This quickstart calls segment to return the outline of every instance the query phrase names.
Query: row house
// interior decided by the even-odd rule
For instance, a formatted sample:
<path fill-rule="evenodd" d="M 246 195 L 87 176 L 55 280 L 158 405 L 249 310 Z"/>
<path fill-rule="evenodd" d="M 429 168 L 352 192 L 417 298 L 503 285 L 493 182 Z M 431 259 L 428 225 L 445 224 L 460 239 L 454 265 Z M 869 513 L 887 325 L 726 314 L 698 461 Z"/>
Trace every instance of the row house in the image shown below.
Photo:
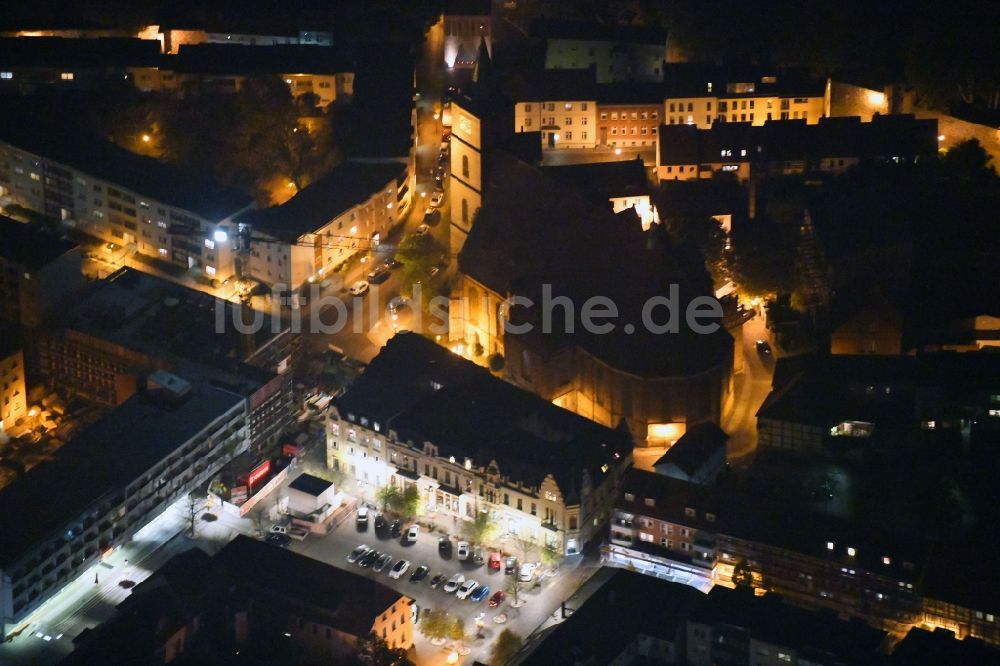
<path fill-rule="evenodd" d="M 830 609 L 842 615 L 860 618 L 895 631 L 921 621 L 920 579 L 923 568 L 919 548 L 882 543 L 875 537 L 858 533 L 851 526 L 824 516 L 791 514 L 788 508 L 763 506 L 760 499 L 743 498 L 654 473 L 632 470 L 626 475 L 612 519 L 605 557 L 612 564 L 632 567 L 656 577 L 683 577 L 695 585 L 732 585 L 735 568 L 744 566 L 750 571 L 756 588 L 780 594 L 797 605 Z M 779 522 L 768 516 L 783 516 Z"/>
<path fill-rule="evenodd" d="M 486 512 L 502 533 L 527 539 L 565 554 L 577 553 L 605 525 L 620 477 L 631 460 L 631 440 L 626 430 L 602 427 L 493 377 L 488 371 L 413 333 L 399 333 L 391 339 L 362 375 L 332 407 L 328 431 L 327 464 L 355 479 L 366 495 L 385 485 L 418 488 L 422 501 L 422 513 L 432 514 L 452 526 Z"/>

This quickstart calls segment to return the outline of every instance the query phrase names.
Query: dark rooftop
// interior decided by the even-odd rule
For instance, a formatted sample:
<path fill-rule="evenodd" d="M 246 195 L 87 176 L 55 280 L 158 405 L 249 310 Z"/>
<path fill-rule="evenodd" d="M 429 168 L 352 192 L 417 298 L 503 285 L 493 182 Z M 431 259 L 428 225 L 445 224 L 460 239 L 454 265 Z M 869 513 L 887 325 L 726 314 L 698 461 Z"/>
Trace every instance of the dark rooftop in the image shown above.
<path fill-rule="evenodd" d="M 332 482 L 310 474 L 304 473 L 296 478 L 289 486 L 291 488 L 313 496 L 318 496 L 332 486 Z"/>
<path fill-rule="evenodd" d="M 599 570 L 566 604 L 573 612 L 567 620 L 528 639 L 528 643 L 513 663 L 529 665 L 573 666 L 584 663 L 611 664 L 641 634 L 673 642 L 683 630 L 686 615 L 705 596 L 693 587 L 663 580 L 624 570 L 605 567 Z"/>
<path fill-rule="evenodd" d="M 773 381 L 773 389 L 757 413 L 758 417 L 827 426 L 843 420 L 863 420 L 882 425 L 909 424 L 916 414 L 918 400 L 916 394 L 919 389 L 936 389 L 946 396 L 958 396 L 979 391 L 1000 391 L 1000 354 L 988 352 L 947 352 L 912 355 L 834 355 L 814 354 L 781 358 L 777 361 Z"/>
<path fill-rule="evenodd" d="M 675 443 L 653 466 L 670 464 L 674 465 L 689 475 L 693 474 L 721 449 L 724 453 L 729 436 L 716 424 L 709 422 L 691 426 Z"/>
<path fill-rule="evenodd" d="M 641 82 L 625 82 L 597 83 L 596 69 L 592 65 L 591 68 L 538 70 L 512 82 L 508 92 L 516 102 L 540 101 L 591 100 L 603 105 L 625 105 L 648 104 L 662 105 L 665 95 L 665 88 L 661 83 Z"/>
<path fill-rule="evenodd" d="M 205 43 L 181 45 L 177 55 L 164 55 L 160 64 L 162 68 L 184 73 L 264 75 L 271 74 L 334 74 L 354 71 L 354 65 L 335 48 L 318 48 L 312 45 L 287 44 L 254 46 L 248 45 Z"/>
<path fill-rule="evenodd" d="M 91 135 L 73 119 L 68 119 L 57 110 L 38 106 L 31 100 L 24 104 L 6 104 L 0 114 L 0 140 L 37 155 L 69 166 L 145 197 L 194 213 L 211 222 L 217 222 L 252 205 L 254 199 L 244 192 L 196 177 L 169 164 L 133 153 Z"/>
<path fill-rule="evenodd" d="M 541 170 L 544 175 L 574 188 L 596 204 L 608 206 L 610 198 L 649 195 L 649 187 L 646 169 L 641 158 L 609 162 L 599 162 L 557 166 L 542 167 Z"/>
<path fill-rule="evenodd" d="M 239 306 L 213 296 L 143 272 L 124 268 L 80 294 L 75 305 L 67 309 L 59 320 L 64 327 L 117 343 L 128 348 L 156 357 L 172 356 L 216 365 L 224 359 L 244 360 L 248 357 L 244 336 L 232 323 Z M 258 349 L 274 337 L 271 318 L 264 314 L 260 328 L 253 334 L 254 348 Z M 222 333 L 216 329 L 216 313 L 219 306 L 224 308 L 226 325 Z"/>
<path fill-rule="evenodd" d="M 536 22 L 532 27 L 532 33 L 544 39 L 553 39 L 616 42 L 627 44 L 643 44 L 665 46 L 667 38 L 667 31 L 661 28 L 583 21 L 543 19 Z"/>
<path fill-rule="evenodd" d="M 443 14 L 446 16 L 487 16 L 491 14 L 492 6 L 491 0 L 445 0 Z"/>
<path fill-rule="evenodd" d="M 792 605 L 771 594 L 760 597 L 737 590 L 717 585 L 695 605 L 689 620 L 709 625 L 725 625 L 746 628 L 753 638 L 767 643 L 795 648 L 800 660 L 806 658 L 812 663 L 828 663 L 828 657 L 838 657 L 847 663 L 858 664 L 870 663 L 886 639 L 886 633 L 857 620 L 849 621 L 838 619 L 832 612 L 807 610 Z"/>
<path fill-rule="evenodd" d="M 0 257 L 7 262 L 19 265 L 29 270 L 38 270 L 78 247 L 76 243 L 62 235 L 36 223 L 26 224 L 0 214 Z"/>
<path fill-rule="evenodd" d="M 0 66 L 13 67 L 65 67 L 74 69 L 141 66 L 156 66 L 160 56 L 160 43 L 156 40 L 145 40 L 130 38 L 119 38 L 75 39 L 55 37 L 0 38 Z"/>
<path fill-rule="evenodd" d="M 653 296 L 669 293 L 675 284 L 681 306 L 696 296 L 711 294 L 711 282 L 701 265 L 695 269 L 670 245 L 644 232 L 636 216 L 615 216 L 608 207 L 595 206 L 577 190 L 546 176 L 542 171 L 497 151 L 487 156 L 484 201 L 458 259 L 460 271 L 500 294 L 517 293 L 541 304 L 540 285 L 551 285 L 551 295 L 566 295 L 579 304 L 596 295 L 608 296 L 617 305 L 620 325 L 606 335 L 591 335 L 577 326 L 574 333 L 563 335 L 564 326 L 556 324 L 557 333 L 543 334 L 537 331 L 525 335 L 543 336 L 538 342 L 553 347 L 575 344 L 613 367 L 644 377 L 668 377 L 697 373 L 731 362 L 733 339 L 723 328 L 710 335 L 698 335 L 683 326 L 677 334 L 656 335 L 641 323 L 642 306 Z M 511 318 L 541 316 L 537 311 L 513 308 Z M 633 323 L 634 335 L 625 333 L 625 322 Z"/>
<path fill-rule="evenodd" d="M 678 165 L 720 162 L 740 163 L 766 161 L 810 160 L 834 157 L 884 158 L 899 156 L 931 156 L 937 152 L 937 122 L 932 119 L 917 119 L 910 115 L 874 116 L 870 122 L 864 123 L 857 117 L 820 118 L 817 124 L 807 124 L 805 120 L 770 120 L 761 125 L 753 125 L 749 122 L 729 123 L 714 123 L 710 129 L 700 129 L 693 125 L 661 125 L 659 132 L 659 163 L 663 165 Z"/>
<path fill-rule="evenodd" d="M 754 96 L 795 97 L 814 97 L 825 95 L 825 78 L 813 77 L 806 70 L 769 68 L 755 65 L 736 66 L 731 64 L 723 66 L 707 63 L 665 63 L 664 70 L 665 97 L 717 97 L 734 98 Z M 736 88 L 735 84 L 745 84 Z"/>
<path fill-rule="evenodd" d="M 959 641 L 951 631 L 939 628 L 932 631 L 914 626 L 896 646 L 891 657 L 891 663 L 895 666 L 931 666 L 969 664 L 983 665 L 1000 663 L 1000 650 L 974 638 Z"/>
<path fill-rule="evenodd" d="M 356 636 L 367 636 L 377 617 L 405 596 L 369 577 L 342 569 L 285 549 L 273 546 L 240 534 L 214 556 L 210 566 L 219 579 L 241 588 L 244 592 L 302 610 L 306 617 L 322 617 L 324 623 Z"/>
<path fill-rule="evenodd" d="M 23 342 L 20 328 L 13 324 L 0 320 L 0 360 L 4 360 L 16 353 L 23 351 Z"/>
<path fill-rule="evenodd" d="M 194 383 L 188 396 L 180 401 L 165 400 L 143 391 L 134 395 L 116 409 L 55 452 L 53 459 L 39 464 L 24 476 L 0 491 L 0 564 L 9 564 L 36 546 L 40 541 L 66 529 L 94 503 L 123 489 L 172 452 L 209 426 L 224 413 L 241 403 L 242 397 L 205 384 Z"/>
<path fill-rule="evenodd" d="M 238 222 L 251 224 L 254 229 L 266 232 L 281 240 L 294 241 L 304 234 L 314 232 L 354 206 L 366 201 L 405 171 L 407 165 L 394 162 L 370 162 L 347 160 L 318 180 L 309 185 L 283 204 L 269 208 L 249 210 L 238 217 Z"/>
<path fill-rule="evenodd" d="M 414 333 L 399 333 L 389 340 L 360 377 L 336 403 L 342 417 L 363 416 L 381 423 L 383 431 L 394 429 L 402 439 L 421 445 L 425 440 L 435 443 L 441 457 L 470 458 L 474 466 L 485 468 L 495 460 L 502 475 L 536 486 L 549 474 L 553 475 L 569 505 L 578 500 L 584 471 L 596 486 L 607 473 L 602 466 L 625 458 L 631 451 L 631 438 L 623 428 L 613 430 L 576 415 L 491 375 L 487 370 Z"/>

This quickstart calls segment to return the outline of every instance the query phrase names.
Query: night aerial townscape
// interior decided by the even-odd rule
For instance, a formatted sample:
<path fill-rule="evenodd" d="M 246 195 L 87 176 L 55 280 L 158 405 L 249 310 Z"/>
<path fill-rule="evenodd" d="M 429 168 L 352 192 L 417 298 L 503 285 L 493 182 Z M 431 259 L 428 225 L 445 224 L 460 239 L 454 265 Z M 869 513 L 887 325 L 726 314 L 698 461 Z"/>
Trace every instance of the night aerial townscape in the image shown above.
<path fill-rule="evenodd" d="M 1000 3 L 978 0 L 894 0 L 7 0 L 0 12 L 0 666 L 188 665 L 889 666 L 1000 665 Z"/>

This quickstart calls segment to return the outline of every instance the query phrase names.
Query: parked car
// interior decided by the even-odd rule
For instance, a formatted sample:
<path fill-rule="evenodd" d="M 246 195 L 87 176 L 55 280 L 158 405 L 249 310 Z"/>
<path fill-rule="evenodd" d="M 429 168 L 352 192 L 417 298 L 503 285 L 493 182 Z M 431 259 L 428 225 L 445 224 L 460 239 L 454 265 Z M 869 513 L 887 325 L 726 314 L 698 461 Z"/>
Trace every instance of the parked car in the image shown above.
<path fill-rule="evenodd" d="M 414 570 L 409 579 L 410 582 L 418 582 L 426 578 L 429 570 L 428 566 L 421 565 Z"/>
<path fill-rule="evenodd" d="M 378 560 L 382 557 L 382 553 L 373 549 L 365 555 L 358 560 L 358 565 L 364 568 L 370 567 Z"/>
<path fill-rule="evenodd" d="M 371 548 L 365 545 L 359 545 L 347 555 L 347 561 L 350 563 L 354 563 L 371 551 Z"/>
<path fill-rule="evenodd" d="M 275 533 L 269 533 L 265 539 L 267 543 L 281 547 L 288 547 L 291 541 L 291 538 L 285 534 Z"/>
<path fill-rule="evenodd" d="M 390 578 L 399 579 L 409 568 L 410 564 L 406 559 L 401 559 L 393 566 L 389 573 Z"/>
<path fill-rule="evenodd" d="M 422 236 L 426 235 L 429 231 L 428 225 L 424 224 L 420 224 L 417 228 L 415 232 L 417 236 Z"/>
<path fill-rule="evenodd" d="M 394 270 L 398 268 L 402 265 L 395 257 L 393 257 L 386 260 L 382 265 L 390 270 Z"/>
<path fill-rule="evenodd" d="M 401 521 L 398 519 L 393 521 L 391 525 L 390 532 L 392 537 L 401 537 Z"/>
<path fill-rule="evenodd" d="M 382 514 L 377 514 L 375 518 L 374 525 L 375 529 L 379 530 L 385 528 L 386 524 L 386 520 Z"/>
<path fill-rule="evenodd" d="M 450 553 L 452 549 L 452 544 L 449 538 L 445 536 L 441 536 L 438 540 L 438 549 L 440 553 Z"/>
<path fill-rule="evenodd" d="M 445 574 L 439 572 L 433 576 L 429 582 L 430 588 L 436 588 L 443 583 L 446 579 Z"/>
<path fill-rule="evenodd" d="M 465 577 L 461 574 L 456 573 L 445 583 L 442 589 L 447 593 L 452 593 L 465 583 Z"/>
<path fill-rule="evenodd" d="M 532 563 L 525 563 L 521 565 L 519 576 L 519 579 L 523 582 L 527 582 L 531 580 L 535 571 L 536 565 Z"/>
<path fill-rule="evenodd" d="M 440 220 L 440 212 L 432 208 L 426 208 L 425 211 L 424 216 L 422 221 L 425 225 L 432 226 L 436 225 Z"/>
<path fill-rule="evenodd" d="M 356 523 L 359 527 L 363 527 L 367 530 L 369 509 L 365 506 L 360 506 L 357 511 Z"/>
<path fill-rule="evenodd" d="M 502 604 L 505 599 L 506 595 L 502 590 L 497 590 L 490 598 L 488 604 L 490 608 L 495 608 Z"/>
<path fill-rule="evenodd" d="M 276 525 L 271 526 L 269 531 L 273 534 L 288 534 L 288 528 L 283 525 Z"/>
<path fill-rule="evenodd" d="M 450 141 L 444 138 L 440 143 L 440 152 L 446 154 L 450 151 Z"/>
<path fill-rule="evenodd" d="M 432 208 L 437 208 L 441 206 L 443 202 L 444 192 L 441 190 L 435 190 L 432 195 L 430 199 L 429 204 Z"/>
<path fill-rule="evenodd" d="M 349 293 L 354 296 L 361 296 L 365 294 L 369 291 L 369 282 L 363 281 L 357 281 L 351 285 L 349 289 Z"/>
<path fill-rule="evenodd" d="M 470 579 L 464 582 L 457 590 L 456 595 L 459 599 L 465 599 L 480 585 L 475 581 Z"/>
<path fill-rule="evenodd" d="M 757 340 L 755 344 L 757 352 L 762 355 L 771 355 L 771 348 L 769 344 L 766 340 L 760 339 L 762 340 Z"/>
<path fill-rule="evenodd" d="M 480 550 L 473 551 L 471 559 L 475 564 L 480 565 L 484 563 L 485 559 L 482 551 Z"/>
<path fill-rule="evenodd" d="M 415 524 L 410 526 L 407 532 L 406 537 L 406 542 L 411 544 L 416 542 L 419 534 L 419 526 Z"/>
<path fill-rule="evenodd" d="M 507 575 L 512 575 L 516 573 L 517 569 L 517 558 L 514 556 L 510 556 L 506 558 L 504 572 Z"/>
<path fill-rule="evenodd" d="M 383 265 L 380 265 L 370 272 L 368 274 L 368 282 L 375 284 L 380 284 L 386 281 L 390 276 L 390 269 Z"/>
<path fill-rule="evenodd" d="M 380 573 L 386 569 L 392 563 L 393 559 L 389 554 L 382 554 L 378 559 L 372 566 L 374 572 Z"/>
<path fill-rule="evenodd" d="M 470 600 L 474 602 L 480 602 L 489 595 L 490 590 L 489 586 L 484 585 L 476 588 L 469 597 Z"/>
<path fill-rule="evenodd" d="M 465 541 L 459 541 L 457 547 L 457 558 L 460 560 L 466 560 L 469 558 L 470 548 L 469 543 Z"/>
<path fill-rule="evenodd" d="M 500 570 L 501 566 L 501 553 L 498 551 L 491 551 L 489 557 L 489 568 L 492 570 Z"/>

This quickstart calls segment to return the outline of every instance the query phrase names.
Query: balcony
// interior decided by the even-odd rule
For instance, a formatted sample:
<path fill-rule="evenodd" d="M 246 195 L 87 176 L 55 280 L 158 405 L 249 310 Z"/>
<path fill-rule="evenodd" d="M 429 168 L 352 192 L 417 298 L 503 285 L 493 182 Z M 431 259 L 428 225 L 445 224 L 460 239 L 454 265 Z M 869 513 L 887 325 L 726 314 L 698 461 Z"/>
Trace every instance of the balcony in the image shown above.
<path fill-rule="evenodd" d="M 541 521 L 541 527 L 554 532 L 559 532 L 560 528 L 555 522 L 551 521 Z"/>

